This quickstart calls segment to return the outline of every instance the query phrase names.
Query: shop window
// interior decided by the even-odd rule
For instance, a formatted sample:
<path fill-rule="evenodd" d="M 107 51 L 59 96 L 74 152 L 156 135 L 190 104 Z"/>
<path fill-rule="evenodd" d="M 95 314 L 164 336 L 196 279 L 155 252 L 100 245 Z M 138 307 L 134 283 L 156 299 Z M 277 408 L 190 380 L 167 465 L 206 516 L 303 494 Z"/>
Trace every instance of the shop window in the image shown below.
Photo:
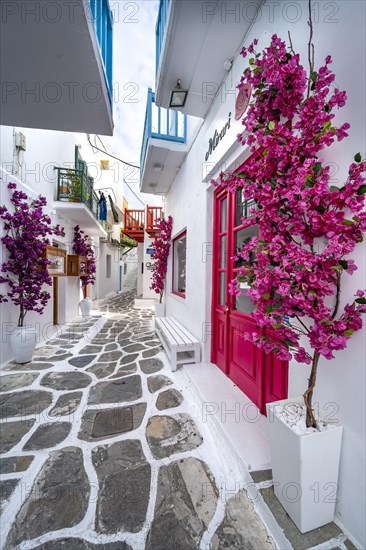
<path fill-rule="evenodd" d="M 182 231 L 178 236 L 173 239 L 173 269 L 172 292 L 177 295 L 185 298 L 186 294 L 186 246 L 187 238 L 186 231 Z"/>
<path fill-rule="evenodd" d="M 106 256 L 106 278 L 111 278 L 111 256 L 112 255 L 108 254 Z"/>

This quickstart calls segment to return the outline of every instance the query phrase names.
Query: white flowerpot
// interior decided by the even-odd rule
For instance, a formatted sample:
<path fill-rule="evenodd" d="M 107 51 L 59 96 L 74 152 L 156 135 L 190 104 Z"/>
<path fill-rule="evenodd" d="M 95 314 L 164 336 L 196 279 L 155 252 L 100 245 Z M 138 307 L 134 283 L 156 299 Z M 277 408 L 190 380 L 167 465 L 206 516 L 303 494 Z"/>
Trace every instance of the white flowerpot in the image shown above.
<path fill-rule="evenodd" d="M 303 397 L 266 404 L 270 439 L 271 457 L 275 495 L 298 528 L 303 534 L 333 521 L 338 487 L 338 474 L 341 448 L 342 432 L 342 425 L 337 425 L 327 430 L 301 435 L 297 433 L 287 424 L 277 416 L 276 411 L 281 411 L 285 404 L 294 403 L 303 406 Z"/>
<path fill-rule="evenodd" d="M 155 310 L 155 316 L 158 317 L 164 317 L 165 315 L 165 303 L 154 302 L 156 303 L 154 304 Z"/>
<path fill-rule="evenodd" d="M 32 327 L 22 326 L 24 327 L 17 327 L 14 332 L 10 334 L 10 344 L 14 357 L 15 363 L 26 363 L 31 361 L 35 349 L 36 343 L 36 330 Z"/>
<path fill-rule="evenodd" d="M 88 298 L 84 298 L 80 301 L 79 306 L 83 317 L 84 316 L 89 316 L 91 311 L 92 303 L 92 301 L 90 297 L 86 297 Z"/>

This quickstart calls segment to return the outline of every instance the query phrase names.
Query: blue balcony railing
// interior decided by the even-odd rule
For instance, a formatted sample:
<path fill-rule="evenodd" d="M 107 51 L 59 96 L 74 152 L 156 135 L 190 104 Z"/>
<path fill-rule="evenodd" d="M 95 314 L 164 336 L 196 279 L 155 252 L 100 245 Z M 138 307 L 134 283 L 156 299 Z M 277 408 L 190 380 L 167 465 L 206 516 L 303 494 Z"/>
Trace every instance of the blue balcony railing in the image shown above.
<path fill-rule="evenodd" d="M 170 0 L 160 0 L 159 10 L 158 15 L 156 26 L 156 74 L 157 76 L 159 66 L 160 56 L 165 30 Z"/>
<path fill-rule="evenodd" d="M 90 6 L 90 12 L 91 18 L 94 24 L 96 34 L 99 46 L 104 69 L 106 83 L 111 104 L 112 102 L 112 88 L 113 84 L 112 77 L 113 47 L 113 18 L 109 3 L 109 0 L 89 0 Z"/>
<path fill-rule="evenodd" d="M 142 174 L 144 166 L 148 141 L 151 138 L 180 143 L 186 143 L 187 131 L 187 116 L 179 111 L 166 109 L 156 106 L 155 101 L 155 95 L 149 87 L 148 94 L 147 103 L 143 136 L 140 159 L 141 174 Z"/>

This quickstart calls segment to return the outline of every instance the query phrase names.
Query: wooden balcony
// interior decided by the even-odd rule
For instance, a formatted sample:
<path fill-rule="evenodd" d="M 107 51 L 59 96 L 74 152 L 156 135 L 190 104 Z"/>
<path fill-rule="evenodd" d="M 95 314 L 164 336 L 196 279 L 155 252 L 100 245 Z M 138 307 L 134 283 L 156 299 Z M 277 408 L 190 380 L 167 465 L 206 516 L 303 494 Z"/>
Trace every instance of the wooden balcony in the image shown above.
<path fill-rule="evenodd" d="M 145 210 L 135 210 L 125 209 L 124 221 L 124 225 L 123 232 L 129 237 L 140 243 L 144 242 L 145 217 Z"/>
<path fill-rule="evenodd" d="M 160 231 L 157 226 L 157 224 L 158 220 L 162 218 L 163 214 L 162 207 L 148 206 L 147 207 L 147 215 L 146 232 L 152 237 Z"/>
<path fill-rule="evenodd" d="M 146 206 L 146 218 L 145 216 L 145 210 L 137 210 L 125 209 L 123 233 L 141 244 L 144 240 L 144 234 L 145 230 L 152 237 L 159 232 L 157 222 L 163 216 L 162 207 L 150 206 Z M 145 225 L 145 218 L 147 223 Z"/>

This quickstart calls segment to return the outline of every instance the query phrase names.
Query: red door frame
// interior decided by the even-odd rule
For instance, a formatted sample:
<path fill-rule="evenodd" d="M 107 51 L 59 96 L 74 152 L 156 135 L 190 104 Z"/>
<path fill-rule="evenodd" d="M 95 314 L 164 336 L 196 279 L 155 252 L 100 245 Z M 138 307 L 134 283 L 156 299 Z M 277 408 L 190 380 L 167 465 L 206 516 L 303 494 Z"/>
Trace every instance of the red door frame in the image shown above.
<path fill-rule="evenodd" d="M 235 297 L 229 294 L 227 286 L 229 281 L 226 281 L 226 296 L 225 305 L 220 304 L 220 239 L 225 233 L 219 231 L 221 220 L 221 201 L 227 198 L 226 257 L 226 268 L 221 270 L 232 276 L 234 267 L 230 258 L 233 254 L 235 233 L 233 229 L 236 204 L 234 199 L 235 195 L 226 190 L 218 189 L 214 191 L 213 256 L 212 279 L 212 312 L 211 316 L 212 326 L 211 361 L 217 365 L 258 407 L 261 413 L 265 415 L 265 403 L 287 398 L 288 384 L 288 363 L 280 360 L 272 354 L 266 355 L 262 349 L 246 342 L 242 339 L 243 326 L 255 328 L 256 332 L 264 334 L 264 330 L 256 326 L 251 315 L 239 312 L 234 309 Z M 246 359 L 246 369 L 242 368 Z M 238 225 L 235 231 L 241 230 Z"/>

